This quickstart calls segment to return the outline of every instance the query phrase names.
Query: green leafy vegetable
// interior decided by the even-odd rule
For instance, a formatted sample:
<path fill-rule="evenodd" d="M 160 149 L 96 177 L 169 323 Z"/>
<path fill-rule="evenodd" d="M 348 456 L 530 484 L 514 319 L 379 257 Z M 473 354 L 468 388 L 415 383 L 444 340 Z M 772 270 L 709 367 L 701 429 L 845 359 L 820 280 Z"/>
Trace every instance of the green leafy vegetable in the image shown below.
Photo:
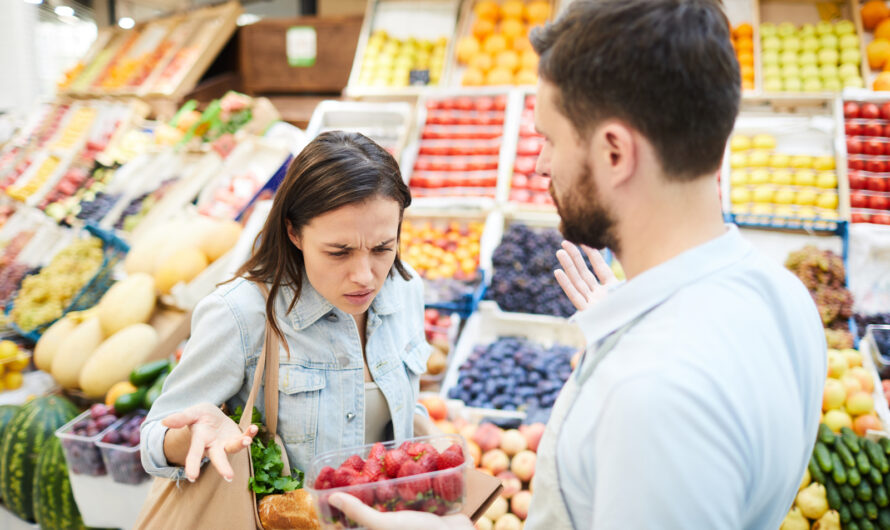
<path fill-rule="evenodd" d="M 298 469 L 292 469 L 291 476 L 284 476 L 282 473 L 284 466 L 281 456 L 281 449 L 264 429 L 261 414 L 254 406 L 251 420 L 253 424 L 257 425 L 260 430 L 251 445 L 250 450 L 254 471 L 254 476 L 249 479 L 249 488 L 259 496 L 282 493 L 303 488 L 304 473 Z M 243 413 L 243 407 L 238 407 L 230 417 L 238 424 Z"/>

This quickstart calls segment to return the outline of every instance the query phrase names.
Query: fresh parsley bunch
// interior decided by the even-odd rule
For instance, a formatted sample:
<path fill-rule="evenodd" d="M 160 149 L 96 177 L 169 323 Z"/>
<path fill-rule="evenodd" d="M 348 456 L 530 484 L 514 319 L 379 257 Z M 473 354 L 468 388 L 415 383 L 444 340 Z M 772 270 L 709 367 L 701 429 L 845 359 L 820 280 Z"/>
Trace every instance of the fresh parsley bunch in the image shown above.
<path fill-rule="evenodd" d="M 258 434 L 254 437 L 250 450 L 255 475 L 249 479 L 249 488 L 259 496 L 282 493 L 303 488 L 304 473 L 298 469 L 292 469 L 291 476 L 284 476 L 282 473 L 284 466 L 281 456 L 281 448 L 272 440 L 272 436 L 264 428 L 261 414 L 255 406 L 252 412 L 251 422 L 259 428 Z M 238 424 L 243 414 L 243 407 L 239 406 L 230 417 Z"/>

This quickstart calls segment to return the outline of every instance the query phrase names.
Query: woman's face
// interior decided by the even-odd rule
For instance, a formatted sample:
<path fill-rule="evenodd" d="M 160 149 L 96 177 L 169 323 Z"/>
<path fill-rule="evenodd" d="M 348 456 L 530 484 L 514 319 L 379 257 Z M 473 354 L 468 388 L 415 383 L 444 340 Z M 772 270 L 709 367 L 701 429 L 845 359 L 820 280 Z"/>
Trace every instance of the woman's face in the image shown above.
<path fill-rule="evenodd" d="M 314 218 L 297 235 L 289 228 L 289 239 L 303 252 L 306 274 L 311 285 L 334 306 L 348 314 L 357 315 L 364 313 L 380 290 L 394 262 L 398 245 L 399 215 L 399 205 L 395 200 L 387 198 L 374 198 L 361 203 L 345 206 Z"/>

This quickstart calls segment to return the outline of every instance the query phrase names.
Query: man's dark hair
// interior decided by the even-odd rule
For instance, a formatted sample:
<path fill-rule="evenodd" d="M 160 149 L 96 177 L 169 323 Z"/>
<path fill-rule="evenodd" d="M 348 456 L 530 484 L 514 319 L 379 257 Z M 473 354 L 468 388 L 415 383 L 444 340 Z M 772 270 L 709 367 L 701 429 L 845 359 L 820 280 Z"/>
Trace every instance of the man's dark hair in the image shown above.
<path fill-rule="evenodd" d="M 665 173 L 672 179 L 688 180 L 717 170 L 738 111 L 741 84 L 739 68 L 730 40 L 730 28 L 720 0 L 574 0 L 557 20 L 533 31 L 531 37 L 532 46 L 540 56 L 539 75 L 557 87 L 556 106 L 572 123 L 580 137 L 586 137 L 603 119 L 619 119 L 636 129 L 652 143 Z"/>

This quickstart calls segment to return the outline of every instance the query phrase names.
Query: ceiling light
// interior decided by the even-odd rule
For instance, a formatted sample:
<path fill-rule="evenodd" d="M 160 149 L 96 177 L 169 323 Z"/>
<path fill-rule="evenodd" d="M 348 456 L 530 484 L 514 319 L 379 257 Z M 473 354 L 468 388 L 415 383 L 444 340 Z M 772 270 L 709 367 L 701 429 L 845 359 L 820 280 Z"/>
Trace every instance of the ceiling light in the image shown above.
<path fill-rule="evenodd" d="M 43 0 L 24 0 L 25 2 L 26 3 L 34 5 L 39 5 L 43 3 Z"/>
<path fill-rule="evenodd" d="M 132 18 L 128 17 L 124 17 L 118 20 L 118 26 L 124 29 L 130 29 L 134 27 L 135 23 L 135 22 Z"/>
<path fill-rule="evenodd" d="M 55 14 L 61 17 L 70 17 L 74 16 L 74 10 L 72 7 L 65 5 L 59 5 L 61 6 L 56 6 L 54 10 Z"/>

